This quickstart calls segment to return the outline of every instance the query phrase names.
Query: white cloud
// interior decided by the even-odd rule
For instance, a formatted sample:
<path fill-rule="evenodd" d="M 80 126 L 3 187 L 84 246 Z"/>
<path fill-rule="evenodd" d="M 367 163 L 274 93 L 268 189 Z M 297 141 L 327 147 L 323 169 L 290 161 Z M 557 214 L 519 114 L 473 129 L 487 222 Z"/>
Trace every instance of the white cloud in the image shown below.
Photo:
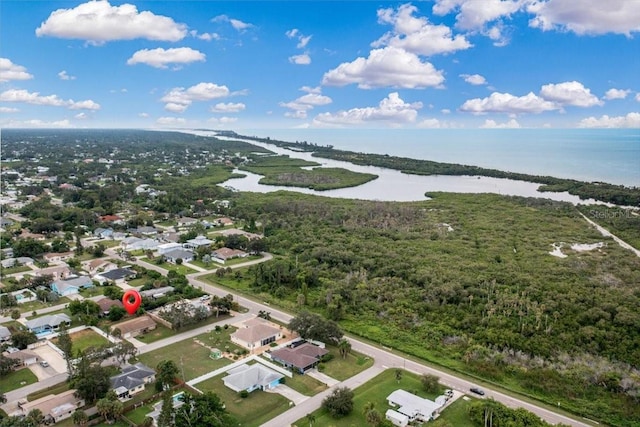
<path fill-rule="evenodd" d="M 191 30 L 193 31 L 190 31 L 191 36 L 197 38 L 201 40 L 207 41 L 216 40 L 220 40 L 221 38 L 220 34 L 214 33 L 199 33 L 195 30 Z"/>
<path fill-rule="evenodd" d="M 235 117 L 228 117 L 224 116 L 226 117 L 219 117 L 221 118 L 214 117 L 207 120 L 209 123 L 220 124 L 229 124 L 237 122 L 238 119 Z"/>
<path fill-rule="evenodd" d="M 472 85 L 486 85 L 487 83 L 486 79 L 482 76 L 478 74 L 468 75 L 470 74 L 461 74 L 460 77 L 462 77 L 465 81 L 466 82 Z"/>
<path fill-rule="evenodd" d="M 629 90 L 625 90 L 613 88 L 611 89 L 610 89 L 605 93 L 604 98 L 608 100 L 620 99 L 624 99 L 632 92 Z"/>
<path fill-rule="evenodd" d="M 203 82 L 185 89 L 181 87 L 174 88 L 161 98 L 161 101 L 166 103 L 165 109 L 176 112 L 181 112 L 185 110 L 195 101 L 209 101 L 214 99 L 226 97 L 230 95 L 230 91 L 226 86 L 222 86 L 212 83 Z"/>
<path fill-rule="evenodd" d="M 372 50 L 367 58 L 360 57 L 349 63 L 343 63 L 336 68 L 325 73 L 322 81 L 323 85 L 334 86 L 344 86 L 350 84 L 357 83 L 360 88 L 367 89 L 381 87 L 419 88 L 440 86 L 444 80 L 442 71 L 437 70 L 430 62 L 422 62 L 417 55 L 395 47 L 387 47 Z"/>
<path fill-rule="evenodd" d="M 2 127 L 11 128 L 69 128 L 73 126 L 68 119 L 57 121 L 53 121 L 49 122 L 38 119 L 31 119 L 33 120 L 15 121 L 11 121 L 7 123 L 3 123 Z"/>
<path fill-rule="evenodd" d="M 309 55 L 306 53 L 303 54 L 290 56 L 289 58 L 289 62 L 299 65 L 307 65 L 311 63 L 311 59 Z"/>
<path fill-rule="evenodd" d="M 325 127 L 358 125 L 369 123 L 384 123 L 390 126 L 398 126 L 403 124 L 415 122 L 418 114 L 418 109 L 422 108 L 422 103 L 418 102 L 409 104 L 404 102 L 399 96 L 398 92 L 393 92 L 381 101 L 377 107 L 354 108 L 349 110 L 343 110 L 336 113 L 321 113 L 314 118 L 312 124 L 317 127 Z"/>
<path fill-rule="evenodd" d="M 149 116 L 149 114 L 145 112 L 141 112 L 143 113 L 139 113 L 138 116 L 142 118 L 148 118 Z"/>
<path fill-rule="evenodd" d="M 640 102 L 640 92 L 638 92 L 635 97 L 635 100 L 639 102 Z"/>
<path fill-rule="evenodd" d="M 598 118 L 592 116 L 584 119 L 579 122 L 578 126 L 582 128 L 640 128 L 640 112 L 631 112 L 624 116 L 611 117 L 607 115 L 604 115 Z"/>
<path fill-rule="evenodd" d="M 19 112 L 20 110 L 16 108 L 8 107 L 4 107 L 0 106 L 0 113 L 12 113 Z"/>
<path fill-rule="evenodd" d="M 89 117 L 86 113 L 82 112 L 75 115 L 74 118 L 82 120 L 87 119 Z"/>
<path fill-rule="evenodd" d="M 149 11 L 138 11 L 135 5 L 126 3 L 119 6 L 112 6 L 107 0 L 97 0 L 81 4 L 72 9 L 59 9 L 53 12 L 36 30 L 37 37 L 48 36 L 67 39 L 80 39 L 89 41 L 95 44 L 101 44 L 108 41 L 119 40 L 129 40 L 141 38 L 152 40 L 171 41 L 178 41 L 185 37 L 187 32 L 187 25 L 177 23 L 172 19 L 166 16 L 156 15 Z"/>
<path fill-rule="evenodd" d="M 211 108 L 211 112 L 218 113 L 237 113 L 243 111 L 246 107 L 246 105 L 242 103 L 219 103 L 212 107 Z"/>
<path fill-rule="evenodd" d="M 571 31 L 579 35 L 592 34 L 590 35 L 610 33 L 624 34 L 630 37 L 632 33 L 640 31 L 640 9 L 636 0 L 541 0 L 529 2 L 527 8 L 528 12 L 535 15 L 529 22 L 529 26 L 546 31 L 555 29 L 560 30 Z"/>
<path fill-rule="evenodd" d="M 226 22 L 230 23 L 232 27 L 236 30 L 241 32 L 249 28 L 251 28 L 255 25 L 248 23 L 246 23 L 240 20 L 231 18 L 226 15 L 218 15 L 211 20 L 217 23 L 222 22 Z"/>
<path fill-rule="evenodd" d="M 446 15 L 457 10 L 456 21 L 456 27 L 466 30 L 478 30 L 484 27 L 485 24 L 502 18 L 507 17 L 521 9 L 525 1 L 521 0 L 484 0 L 480 1 L 474 0 L 436 0 L 433 10 L 434 14 L 439 15 Z"/>
<path fill-rule="evenodd" d="M 101 106 L 97 103 L 91 100 L 87 100 L 75 102 L 69 99 L 68 104 L 69 102 L 68 108 L 73 110 L 80 109 L 95 110 L 99 110 Z"/>
<path fill-rule="evenodd" d="M 524 96 L 518 97 L 508 93 L 493 92 L 489 97 L 467 100 L 460 108 L 461 111 L 468 112 L 475 114 L 482 114 L 490 112 L 499 113 L 511 113 L 515 114 L 524 113 L 540 113 L 546 111 L 556 110 L 560 108 L 554 103 L 539 97 L 531 92 Z"/>
<path fill-rule="evenodd" d="M 582 107 L 589 107 L 597 105 L 602 105 L 602 103 L 595 95 L 591 94 L 590 89 L 584 87 L 582 83 L 574 81 L 555 84 L 549 84 L 542 86 L 540 94 L 544 99 L 555 102 L 561 105 L 568 105 Z"/>
<path fill-rule="evenodd" d="M 449 109 L 442 109 L 441 112 L 443 114 L 450 114 L 451 112 L 451 110 Z"/>
<path fill-rule="evenodd" d="M 12 63 L 12 61 L 7 58 L 0 58 L 0 82 L 4 82 L 12 80 L 25 80 L 32 79 L 33 75 L 27 72 L 25 67 Z"/>
<path fill-rule="evenodd" d="M 295 38 L 299 31 L 297 28 L 293 28 L 293 29 L 286 31 L 285 34 L 288 38 Z"/>
<path fill-rule="evenodd" d="M 519 123 L 514 119 L 512 119 L 505 123 L 498 123 L 495 121 L 488 118 L 480 128 L 489 129 L 516 129 L 521 127 Z"/>
<path fill-rule="evenodd" d="M 184 118 L 178 117 L 161 117 L 156 120 L 156 124 L 157 123 L 161 125 L 179 125 L 186 124 L 186 120 Z"/>
<path fill-rule="evenodd" d="M 40 105 L 60 107 L 66 107 L 70 109 L 83 109 L 96 110 L 100 109 L 100 105 L 91 100 L 80 101 L 76 102 L 72 100 L 64 100 L 55 95 L 42 96 L 37 92 L 32 93 L 25 90 L 11 89 L 4 92 L 0 93 L 0 101 L 9 102 L 18 102 L 36 105 Z"/>
<path fill-rule="evenodd" d="M 300 35 L 298 44 L 295 46 L 300 49 L 301 49 L 305 48 L 312 37 L 312 35 L 306 36 Z"/>
<path fill-rule="evenodd" d="M 281 102 L 279 106 L 293 110 L 285 113 L 285 117 L 296 118 L 307 118 L 307 111 L 313 109 L 314 107 L 326 105 L 332 103 L 332 99 L 329 97 L 321 94 L 320 88 L 312 88 L 304 85 L 300 90 L 308 93 L 290 102 Z"/>
<path fill-rule="evenodd" d="M 371 44 L 373 47 L 394 46 L 416 54 L 428 56 L 438 54 L 449 53 L 470 48 L 472 44 L 462 35 L 453 36 L 450 28 L 445 25 L 433 25 L 424 17 L 414 17 L 413 14 L 419 9 L 411 4 L 400 5 L 396 11 L 390 8 L 377 10 L 378 21 L 383 24 L 389 24 L 393 26 L 393 31 L 387 33 Z"/>
<path fill-rule="evenodd" d="M 435 118 L 429 118 L 422 121 L 417 124 L 417 127 L 421 128 L 430 129 L 437 129 L 445 127 L 441 121 Z"/>
<path fill-rule="evenodd" d="M 199 51 L 186 47 L 179 48 L 171 48 L 166 50 L 162 48 L 150 49 L 143 49 L 136 52 L 127 61 L 127 65 L 133 65 L 141 63 L 157 68 L 167 68 L 167 64 L 181 64 L 199 61 L 205 61 L 206 56 Z"/>
<path fill-rule="evenodd" d="M 171 103 L 172 102 L 165 104 L 164 109 L 167 111 L 175 113 L 181 113 L 185 111 L 188 108 L 189 104 L 185 104 Z"/>
<path fill-rule="evenodd" d="M 57 74 L 60 79 L 63 80 L 74 80 L 77 78 L 74 76 L 70 75 L 65 71 L 67 70 L 63 70 Z"/>

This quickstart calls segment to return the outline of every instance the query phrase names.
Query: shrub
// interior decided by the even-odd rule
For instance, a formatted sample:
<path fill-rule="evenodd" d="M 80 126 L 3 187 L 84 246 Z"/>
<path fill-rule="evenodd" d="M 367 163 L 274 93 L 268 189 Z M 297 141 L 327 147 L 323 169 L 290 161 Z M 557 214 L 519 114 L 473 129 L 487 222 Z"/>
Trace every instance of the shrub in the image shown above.
<path fill-rule="evenodd" d="M 248 397 L 249 396 L 249 392 L 247 390 L 243 390 L 239 392 L 240 397 L 243 398 L 243 399 Z"/>

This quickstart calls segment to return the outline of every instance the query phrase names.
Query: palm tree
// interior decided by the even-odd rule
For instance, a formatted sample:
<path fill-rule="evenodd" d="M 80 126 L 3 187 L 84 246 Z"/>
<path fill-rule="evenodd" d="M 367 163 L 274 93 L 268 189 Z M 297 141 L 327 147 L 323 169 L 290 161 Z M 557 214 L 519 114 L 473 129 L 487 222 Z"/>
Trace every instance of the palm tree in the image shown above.
<path fill-rule="evenodd" d="M 364 406 L 363 410 L 363 414 L 366 415 L 367 413 L 375 408 L 375 403 L 368 401 Z"/>
<path fill-rule="evenodd" d="M 33 420 L 34 424 L 38 426 L 44 423 L 44 416 L 41 410 L 36 408 L 29 411 L 28 415 L 27 413 L 27 418 Z"/>
<path fill-rule="evenodd" d="M 316 418 L 314 414 L 312 413 L 308 413 L 306 417 L 309 422 L 310 427 L 312 427 L 316 420 Z"/>
<path fill-rule="evenodd" d="M 338 344 L 338 348 L 340 353 L 344 360 L 347 356 L 350 352 L 352 348 L 351 344 L 347 339 L 343 338 Z"/>
<path fill-rule="evenodd" d="M 80 427 L 83 427 L 87 425 L 88 421 L 88 416 L 84 411 L 80 410 L 76 410 L 72 415 L 72 422 L 76 425 Z"/>
<path fill-rule="evenodd" d="M 395 378 L 398 383 L 401 381 L 403 372 L 402 371 L 401 369 L 396 369 L 395 372 Z"/>

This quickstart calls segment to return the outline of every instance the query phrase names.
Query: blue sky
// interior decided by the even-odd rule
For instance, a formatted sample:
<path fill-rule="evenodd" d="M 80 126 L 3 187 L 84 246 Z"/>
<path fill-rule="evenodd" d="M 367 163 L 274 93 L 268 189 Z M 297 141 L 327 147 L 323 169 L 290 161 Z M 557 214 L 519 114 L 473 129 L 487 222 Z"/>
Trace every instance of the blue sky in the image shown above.
<path fill-rule="evenodd" d="M 439 0 L 414 2 L 270 1 L 98 1 L 76 2 L 3 0 L 0 4 L 0 127 L 82 127 L 205 128 L 222 129 L 331 128 L 636 127 L 640 125 L 640 0 Z"/>

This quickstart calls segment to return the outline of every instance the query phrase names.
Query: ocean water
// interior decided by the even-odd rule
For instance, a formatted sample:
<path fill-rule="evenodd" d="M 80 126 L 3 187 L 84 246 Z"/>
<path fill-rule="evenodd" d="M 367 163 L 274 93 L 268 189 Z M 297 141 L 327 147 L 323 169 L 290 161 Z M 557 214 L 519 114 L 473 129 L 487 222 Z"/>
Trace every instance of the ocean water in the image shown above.
<path fill-rule="evenodd" d="M 421 130 L 377 129 L 372 130 L 358 129 L 257 129 L 238 131 L 245 135 L 257 136 L 288 141 L 305 141 L 322 145 L 332 145 L 338 149 L 360 152 L 383 154 L 442 162 L 465 164 L 535 175 L 547 175 L 584 181 L 598 181 L 635 187 L 640 187 L 640 129 L 425 129 Z"/>

